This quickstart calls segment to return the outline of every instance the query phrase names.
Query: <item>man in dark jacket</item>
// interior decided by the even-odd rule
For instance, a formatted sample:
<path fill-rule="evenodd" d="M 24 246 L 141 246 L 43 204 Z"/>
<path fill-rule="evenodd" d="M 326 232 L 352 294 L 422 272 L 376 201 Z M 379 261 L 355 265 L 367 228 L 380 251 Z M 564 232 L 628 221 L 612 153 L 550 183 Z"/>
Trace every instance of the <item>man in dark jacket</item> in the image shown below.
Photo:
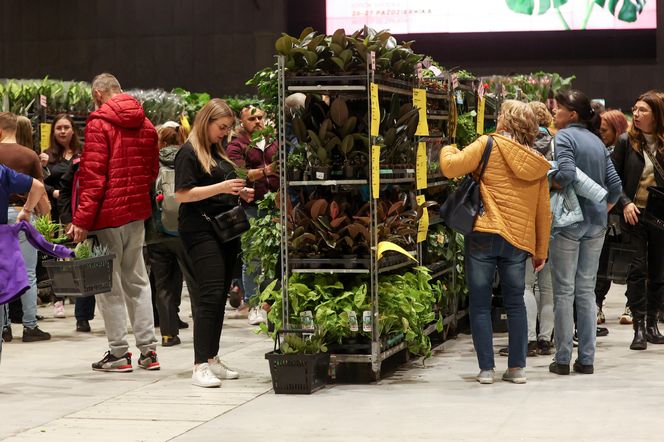
<path fill-rule="evenodd" d="M 103 73 L 94 78 L 92 85 L 92 92 L 97 110 L 88 117 L 85 134 L 85 145 L 78 173 L 79 177 L 78 203 L 69 232 L 76 242 L 85 240 L 89 231 L 93 231 L 100 244 L 116 255 L 113 268 L 113 287 L 110 293 L 102 294 L 97 298 L 104 321 L 110 349 L 100 361 L 92 364 L 93 370 L 123 372 L 132 371 L 131 355 L 128 351 L 126 315 L 128 311 L 137 345 L 141 353 L 138 363 L 141 368 L 154 371 L 160 368 L 156 353 L 156 342 L 149 281 L 142 253 L 144 238 L 144 222 L 151 214 L 150 191 L 159 171 L 157 134 L 137 100 L 122 92 L 119 82 L 112 74 Z"/>

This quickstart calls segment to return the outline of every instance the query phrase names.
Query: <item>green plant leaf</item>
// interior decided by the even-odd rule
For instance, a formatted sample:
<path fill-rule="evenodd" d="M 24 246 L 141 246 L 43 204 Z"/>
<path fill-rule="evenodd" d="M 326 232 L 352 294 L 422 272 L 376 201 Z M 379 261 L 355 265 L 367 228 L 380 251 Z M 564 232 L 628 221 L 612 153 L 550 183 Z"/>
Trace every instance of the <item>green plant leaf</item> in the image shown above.
<path fill-rule="evenodd" d="M 634 22 L 637 20 L 638 16 L 643 10 L 645 6 L 646 0 L 595 0 L 595 4 L 603 8 L 607 6 L 610 13 L 615 16 L 618 5 L 621 4 L 619 11 L 617 16 L 619 20 L 626 22 Z"/>
<path fill-rule="evenodd" d="M 508 7 L 513 11 L 521 14 L 532 15 L 535 13 L 541 15 L 547 12 L 553 4 L 553 8 L 558 8 L 567 3 L 568 0 L 539 0 L 539 8 L 535 12 L 535 0 L 505 0 Z"/>

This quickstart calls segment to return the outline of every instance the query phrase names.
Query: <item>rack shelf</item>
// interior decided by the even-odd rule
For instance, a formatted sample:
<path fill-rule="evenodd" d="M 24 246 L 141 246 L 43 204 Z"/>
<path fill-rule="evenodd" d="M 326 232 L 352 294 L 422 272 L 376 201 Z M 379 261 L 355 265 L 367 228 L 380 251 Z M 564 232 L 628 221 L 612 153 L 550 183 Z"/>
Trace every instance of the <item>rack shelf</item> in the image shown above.
<path fill-rule="evenodd" d="M 341 180 L 317 180 L 295 181 L 289 181 L 288 186 L 326 186 L 349 185 L 367 185 L 369 181 L 365 179 L 363 180 L 358 179 L 358 180 L 343 179 Z"/>

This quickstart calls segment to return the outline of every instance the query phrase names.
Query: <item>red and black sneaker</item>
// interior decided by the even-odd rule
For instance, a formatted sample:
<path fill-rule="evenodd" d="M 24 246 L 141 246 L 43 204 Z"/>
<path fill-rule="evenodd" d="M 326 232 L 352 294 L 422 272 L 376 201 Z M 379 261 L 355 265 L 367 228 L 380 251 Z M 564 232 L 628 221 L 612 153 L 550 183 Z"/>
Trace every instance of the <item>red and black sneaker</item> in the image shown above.
<path fill-rule="evenodd" d="M 115 372 L 130 372 L 134 370 L 131 363 L 131 353 L 128 352 L 119 358 L 112 355 L 110 351 L 107 351 L 103 358 L 99 361 L 92 364 L 92 368 L 94 371 Z"/>
<path fill-rule="evenodd" d="M 157 355 L 155 351 L 149 351 L 147 354 L 143 354 L 139 357 L 138 362 L 139 367 L 148 370 L 160 370 L 160 364 L 157 358 Z"/>

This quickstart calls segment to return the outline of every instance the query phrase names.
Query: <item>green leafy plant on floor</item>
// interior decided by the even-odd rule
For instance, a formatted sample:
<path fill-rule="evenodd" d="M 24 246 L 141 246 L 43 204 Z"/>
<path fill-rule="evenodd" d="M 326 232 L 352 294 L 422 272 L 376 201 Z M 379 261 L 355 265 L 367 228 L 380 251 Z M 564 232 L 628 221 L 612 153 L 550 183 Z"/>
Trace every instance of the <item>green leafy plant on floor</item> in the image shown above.
<path fill-rule="evenodd" d="M 586 8 L 585 15 L 580 29 L 585 30 L 592 15 L 598 7 L 617 17 L 620 21 L 629 22 L 635 22 L 645 6 L 647 0 L 582 0 Z M 570 0 L 546 0 L 537 2 L 540 8 L 535 8 L 536 4 L 535 0 L 505 0 L 508 7 L 513 11 L 520 14 L 531 15 L 541 15 L 545 14 L 552 9 L 559 18 L 565 30 L 572 30 L 560 8 L 570 2 Z M 571 0 L 574 4 L 580 1 Z M 617 8 L 620 3 L 620 9 Z"/>
<path fill-rule="evenodd" d="M 250 274 L 257 273 L 256 280 L 257 287 L 261 287 L 265 282 L 275 280 L 277 263 L 280 256 L 280 249 L 281 227 L 278 221 L 278 212 L 276 208 L 276 201 L 277 193 L 269 192 L 257 204 L 259 211 L 267 214 L 264 216 L 250 219 L 250 228 L 242 237 L 243 260 L 247 265 Z M 261 269 L 255 268 L 258 262 Z"/>

